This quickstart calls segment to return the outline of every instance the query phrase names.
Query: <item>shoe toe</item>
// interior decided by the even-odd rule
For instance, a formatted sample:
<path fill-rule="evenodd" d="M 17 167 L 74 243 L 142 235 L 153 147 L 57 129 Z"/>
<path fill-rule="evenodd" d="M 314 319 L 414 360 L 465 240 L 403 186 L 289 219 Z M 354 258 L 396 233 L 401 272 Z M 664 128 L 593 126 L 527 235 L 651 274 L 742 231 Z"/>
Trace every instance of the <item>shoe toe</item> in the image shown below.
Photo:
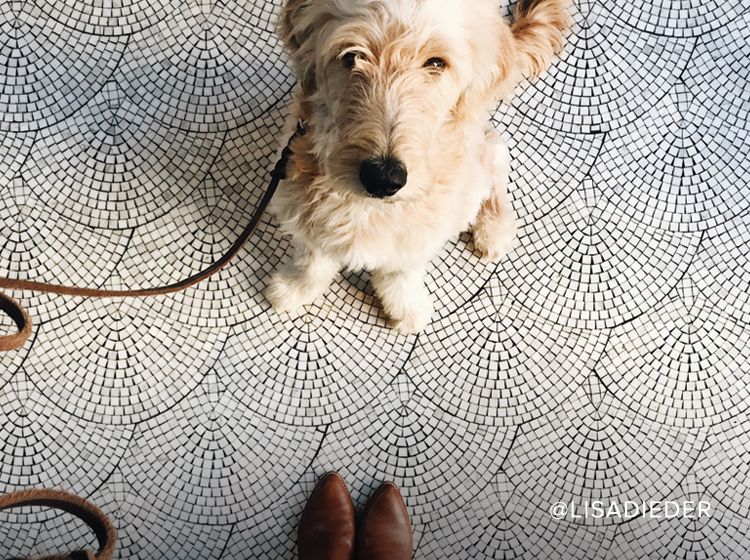
<path fill-rule="evenodd" d="M 355 513 L 351 498 L 344 481 L 337 473 L 329 473 L 320 479 L 307 502 L 298 526 L 298 547 L 300 560 L 350 560 L 353 554 L 355 538 Z"/>
<path fill-rule="evenodd" d="M 412 556 L 413 546 L 412 528 L 407 509 L 400 492 L 394 483 L 385 483 L 373 495 L 366 505 L 357 534 L 357 560 L 410 560 Z"/>

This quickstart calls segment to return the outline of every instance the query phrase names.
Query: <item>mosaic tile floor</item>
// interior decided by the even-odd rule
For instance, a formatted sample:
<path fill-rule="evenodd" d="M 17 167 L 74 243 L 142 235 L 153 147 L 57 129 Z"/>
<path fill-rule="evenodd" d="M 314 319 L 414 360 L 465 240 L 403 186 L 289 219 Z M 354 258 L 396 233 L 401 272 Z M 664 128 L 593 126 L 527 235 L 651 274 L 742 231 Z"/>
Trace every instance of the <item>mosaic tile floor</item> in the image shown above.
<path fill-rule="evenodd" d="M 386 328 L 365 273 L 344 273 L 327 296 L 299 317 L 277 316 L 260 293 L 288 247 L 268 218 L 234 265 L 207 283 L 176 296 L 139 301 L 101 301 L 18 293 L 38 322 L 34 339 L 21 352 L 0 356 L 0 492 L 31 485 L 62 487 L 90 497 L 115 518 L 121 537 L 119 558 L 181 560 L 294 558 L 296 521 L 317 476 L 334 467 L 343 473 L 359 506 L 384 478 L 400 484 L 415 524 L 416 559 L 750 559 L 750 4 L 745 0 L 579 0 L 567 53 L 542 79 L 493 116 L 512 149 L 512 199 L 522 227 L 517 249 L 497 266 L 480 263 L 467 236 L 447 247 L 429 273 L 438 308 L 432 325 L 419 336 L 400 336 Z M 132 288 L 163 283 L 202 268 L 227 249 L 254 209 L 270 168 L 293 82 L 272 28 L 280 0 L 0 1 L 0 275 L 94 286 Z M 30 509 L 0 516 L 0 556 L 68 548 L 91 538 L 66 516 Z M 597 499 L 606 507 L 640 500 L 709 502 L 711 514 L 697 519 L 575 516 L 575 510 Z M 557 502 L 573 503 L 572 511 L 557 521 L 549 508 Z"/>

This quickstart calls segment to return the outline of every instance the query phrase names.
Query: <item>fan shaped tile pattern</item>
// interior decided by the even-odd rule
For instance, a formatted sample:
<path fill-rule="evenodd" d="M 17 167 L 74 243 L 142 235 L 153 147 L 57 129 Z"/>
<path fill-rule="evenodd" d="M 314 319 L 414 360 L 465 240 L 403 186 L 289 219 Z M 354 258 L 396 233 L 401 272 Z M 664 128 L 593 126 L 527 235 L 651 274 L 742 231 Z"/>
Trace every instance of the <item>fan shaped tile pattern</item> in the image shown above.
<path fill-rule="evenodd" d="M 270 274 L 284 258 L 290 244 L 267 216 L 232 265 L 209 280 L 180 294 L 145 300 L 93 300 L 17 292 L 36 320 L 34 337 L 21 351 L 0 355 L 0 493 L 30 486 L 54 486 L 90 497 L 111 516 L 121 535 L 117 558 L 139 560 L 275 560 L 296 558 L 295 526 L 318 477 L 331 468 L 344 474 L 358 509 L 384 479 L 399 483 L 414 522 L 416 559 L 597 560 L 646 558 L 744 560 L 750 557 L 750 57 L 750 5 L 744 0 L 576 0 L 567 50 L 550 70 L 490 116 L 512 151 L 511 197 L 519 222 L 519 238 L 512 253 L 495 265 L 478 259 L 468 233 L 449 243 L 430 266 L 426 282 L 436 301 L 435 319 L 420 335 L 404 336 L 389 330 L 365 271 L 343 271 L 325 296 L 298 313 L 277 315 L 262 295 Z M 0 275 L 100 287 L 133 288 L 169 283 L 206 267 L 229 248 L 257 206 L 282 139 L 293 80 L 273 27 L 282 0 L 0 0 Z M 70 517 L 36 508 L 0 513 L 0 558 L 48 554 L 92 544 L 92 535 Z M 609 508 L 627 501 L 707 502 L 711 514 L 698 519 L 575 515 L 593 501 Z M 570 508 L 558 520 L 551 509 L 559 502 Z"/>

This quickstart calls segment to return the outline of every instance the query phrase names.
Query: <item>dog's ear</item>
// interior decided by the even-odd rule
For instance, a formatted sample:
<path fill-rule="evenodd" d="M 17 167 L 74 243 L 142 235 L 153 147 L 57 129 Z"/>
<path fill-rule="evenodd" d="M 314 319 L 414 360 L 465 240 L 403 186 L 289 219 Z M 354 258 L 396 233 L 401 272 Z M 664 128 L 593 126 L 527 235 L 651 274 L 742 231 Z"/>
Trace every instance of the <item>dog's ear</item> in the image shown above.
<path fill-rule="evenodd" d="M 457 115 L 461 115 L 462 109 L 472 110 L 472 107 L 484 107 L 498 100 L 510 101 L 518 84 L 525 79 L 532 80 L 536 78 L 550 66 L 554 58 L 563 49 L 564 33 L 570 27 L 571 18 L 568 12 L 573 0 L 517 0 L 514 12 L 514 21 L 510 23 L 502 17 L 496 0 L 475 0 L 476 21 L 481 23 L 471 30 L 470 36 L 474 38 L 472 61 L 477 71 L 469 89 L 463 94 L 457 106 Z"/>
<path fill-rule="evenodd" d="M 467 87 L 462 93 L 454 110 L 454 115 L 459 121 L 471 114 L 485 111 L 499 99 L 510 99 L 517 83 L 521 80 L 515 41 L 508 22 L 502 17 L 497 0 L 474 0 L 471 22 L 467 34 L 469 38 L 470 57 L 465 66 L 471 68 Z"/>
<path fill-rule="evenodd" d="M 316 72 L 315 59 L 316 49 L 315 32 L 323 23 L 331 18 L 330 14 L 324 9 L 325 4 L 319 0 L 286 0 L 279 17 L 277 32 L 287 50 L 291 56 L 296 76 L 304 94 L 310 96 L 316 89 Z"/>
<path fill-rule="evenodd" d="M 495 36 L 500 40 L 496 49 L 496 55 L 491 92 L 492 99 L 510 101 L 518 84 L 524 79 L 531 80 L 538 78 L 552 63 L 554 57 L 562 51 L 565 31 L 570 27 L 571 21 L 569 10 L 573 0 L 518 0 L 514 12 L 514 21 L 509 25 L 503 18 L 497 17 Z"/>
<path fill-rule="evenodd" d="M 552 63 L 554 57 L 562 51 L 565 31 L 570 27 L 572 21 L 569 12 L 572 0 L 518 0 L 515 9 L 514 21 L 511 25 L 511 30 L 517 53 L 517 63 L 522 77 L 530 80 L 538 78 Z"/>
<path fill-rule="evenodd" d="M 282 8 L 277 25 L 277 32 L 288 52 L 293 55 L 298 51 L 307 38 L 308 32 L 301 25 L 303 18 L 303 13 L 308 6 L 310 0 L 287 0 Z"/>

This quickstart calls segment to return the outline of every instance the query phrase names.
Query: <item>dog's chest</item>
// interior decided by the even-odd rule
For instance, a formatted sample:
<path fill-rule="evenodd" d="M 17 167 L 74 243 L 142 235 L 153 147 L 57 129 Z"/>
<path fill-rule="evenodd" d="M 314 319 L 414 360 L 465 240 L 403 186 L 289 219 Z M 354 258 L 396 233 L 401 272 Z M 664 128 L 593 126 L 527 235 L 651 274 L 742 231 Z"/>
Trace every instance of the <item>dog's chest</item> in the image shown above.
<path fill-rule="evenodd" d="M 479 209 L 479 201 L 458 213 L 454 200 L 451 213 L 447 210 L 450 200 L 425 199 L 418 201 L 385 203 L 380 206 L 353 204 L 337 204 L 335 200 L 329 201 L 329 206 L 319 208 L 321 214 L 328 218 L 320 222 L 314 236 L 346 266 L 353 269 L 373 269 L 382 268 L 405 269 L 426 264 L 440 249 L 445 242 L 467 227 Z"/>

